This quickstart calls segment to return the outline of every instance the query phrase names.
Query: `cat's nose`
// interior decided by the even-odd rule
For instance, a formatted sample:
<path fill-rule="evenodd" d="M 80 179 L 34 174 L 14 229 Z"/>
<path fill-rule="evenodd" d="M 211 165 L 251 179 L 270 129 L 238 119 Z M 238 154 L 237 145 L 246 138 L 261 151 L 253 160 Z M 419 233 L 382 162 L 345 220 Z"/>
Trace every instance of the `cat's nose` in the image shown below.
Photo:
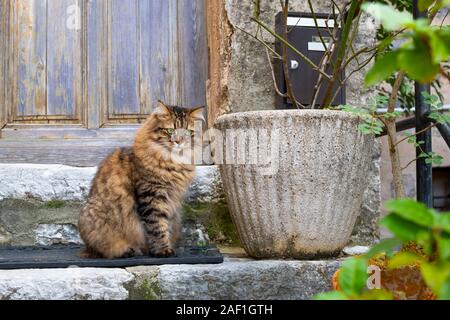
<path fill-rule="evenodd" d="M 178 136 L 176 136 L 172 139 L 173 143 L 180 145 L 178 144 L 181 144 L 182 140 L 182 137 Z"/>

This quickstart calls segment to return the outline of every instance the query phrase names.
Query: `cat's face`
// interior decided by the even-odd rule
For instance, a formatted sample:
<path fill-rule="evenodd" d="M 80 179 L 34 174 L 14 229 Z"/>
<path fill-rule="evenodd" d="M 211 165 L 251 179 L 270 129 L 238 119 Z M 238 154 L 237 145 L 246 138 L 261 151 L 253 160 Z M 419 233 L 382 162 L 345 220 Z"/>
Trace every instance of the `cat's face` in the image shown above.
<path fill-rule="evenodd" d="M 194 130 L 196 121 L 204 121 L 203 112 L 204 107 L 189 109 L 176 106 L 169 106 L 160 101 L 159 101 L 156 109 L 154 113 L 158 119 L 158 126 L 155 131 L 156 137 L 156 142 L 171 152 L 175 151 L 176 152 L 193 146 Z"/>

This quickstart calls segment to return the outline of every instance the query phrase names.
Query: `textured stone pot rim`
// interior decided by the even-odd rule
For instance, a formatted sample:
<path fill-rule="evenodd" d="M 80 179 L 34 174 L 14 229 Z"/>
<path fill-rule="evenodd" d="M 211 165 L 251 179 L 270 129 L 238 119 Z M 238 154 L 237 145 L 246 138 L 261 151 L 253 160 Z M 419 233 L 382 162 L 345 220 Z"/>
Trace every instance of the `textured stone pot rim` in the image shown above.
<path fill-rule="evenodd" d="M 220 116 L 215 120 L 215 125 L 220 125 L 224 123 L 231 122 L 236 122 L 243 121 L 250 118 L 255 119 L 260 118 L 261 120 L 269 118 L 277 118 L 279 119 L 288 117 L 323 118 L 328 118 L 336 120 L 347 120 L 352 119 L 357 120 L 361 118 L 354 114 L 340 110 L 307 109 L 286 109 L 284 110 L 261 110 L 241 112 L 231 113 Z"/>

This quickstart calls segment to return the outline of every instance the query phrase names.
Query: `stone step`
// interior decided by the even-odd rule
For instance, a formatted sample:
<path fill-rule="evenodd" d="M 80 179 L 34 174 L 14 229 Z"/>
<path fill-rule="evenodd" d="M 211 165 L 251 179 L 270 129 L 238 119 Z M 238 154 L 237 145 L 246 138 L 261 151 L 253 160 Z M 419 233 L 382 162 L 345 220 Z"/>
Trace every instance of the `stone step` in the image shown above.
<path fill-rule="evenodd" d="M 37 244 L 42 245 L 73 243 L 80 243 L 78 231 L 76 227 L 80 210 L 88 194 L 91 182 L 96 172 L 97 167 L 75 167 L 60 165 L 19 164 L 0 164 L 0 244 L 27 245 Z M 196 171 L 196 176 L 188 192 L 183 208 L 186 214 L 184 235 L 192 245 L 197 240 L 204 241 L 206 230 L 201 221 L 207 220 L 212 224 L 217 225 L 212 216 L 214 212 L 226 210 L 225 202 L 218 167 L 214 166 L 197 166 Z M 206 217 L 199 218 L 200 214 Z"/>
<path fill-rule="evenodd" d="M 170 265 L 128 268 L 124 269 L 83 268 L 25 270 L 0 270 L 0 299 L 48 299 L 79 300 L 108 299 L 121 300 L 130 299 L 171 300 L 200 299 L 310 299 L 313 295 L 330 290 L 331 279 L 333 274 L 338 268 L 342 260 L 298 261 L 263 260 L 259 261 L 226 257 L 224 264 L 210 265 Z"/>
<path fill-rule="evenodd" d="M 65 201 L 84 201 L 88 194 L 91 182 L 96 173 L 97 167 L 76 167 L 61 165 L 21 164 L 0 164 L 0 175 L 1 179 L 0 188 L 0 200 L 7 199 L 34 199 L 44 201 L 60 200 Z M 196 166 L 196 177 L 191 186 L 187 195 L 186 201 L 189 202 L 199 201 L 204 202 L 213 202 L 223 198 L 222 185 L 217 165 L 209 166 Z"/>
<path fill-rule="evenodd" d="M 76 226 L 80 209 L 89 192 L 90 184 L 96 172 L 96 167 L 75 167 L 60 165 L 17 164 L 0 164 L 0 244 L 12 244 L 17 245 L 75 243 L 79 242 Z M 186 219 L 186 233 L 191 242 L 202 239 L 202 233 L 208 233 L 214 241 L 238 244 L 236 231 L 231 221 L 226 203 L 219 172 L 217 165 L 210 166 L 197 166 L 196 171 L 196 177 L 189 190 L 183 207 Z M 366 200 L 361 209 L 361 214 L 356 225 L 351 239 L 351 243 L 370 244 L 377 241 L 379 235 L 377 223 L 379 203 L 379 194 L 375 191 L 378 184 L 374 182 L 374 186 L 370 186 L 366 192 Z"/>

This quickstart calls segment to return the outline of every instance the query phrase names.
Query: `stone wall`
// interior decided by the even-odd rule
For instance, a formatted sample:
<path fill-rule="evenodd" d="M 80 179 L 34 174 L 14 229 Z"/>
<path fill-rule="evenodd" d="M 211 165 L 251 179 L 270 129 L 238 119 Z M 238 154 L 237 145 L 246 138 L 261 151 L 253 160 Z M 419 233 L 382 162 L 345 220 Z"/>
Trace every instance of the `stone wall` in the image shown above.
<path fill-rule="evenodd" d="M 225 113 L 269 109 L 275 109 L 275 94 L 271 72 L 264 47 L 257 41 L 241 30 L 251 33 L 256 32 L 256 24 L 249 19 L 252 14 L 253 0 L 210 0 L 208 17 L 209 21 L 210 75 L 211 83 L 215 82 L 215 86 L 208 86 L 209 121 L 211 125 L 217 116 Z M 356 242 L 371 242 L 378 237 L 378 231 L 377 222 L 380 210 L 380 148 L 376 148 L 372 165 L 368 174 L 369 186 L 365 193 L 365 199 L 357 225 L 352 240 Z M 365 88 L 363 82 L 363 77 L 369 66 L 354 74 L 348 84 L 346 90 L 347 103 L 359 106 L 366 106 L 373 92 Z M 375 41 L 375 31 L 377 26 L 371 17 L 363 14 L 355 42 L 355 48 L 373 45 Z M 261 19 L 268 25 L 274 27 L 275 16 L 280 10 L 280 1 L 261 0 Z M 313 5 L 316 12 L 326 13 L 330 12 L 330 1 L 326 0 L 313 1 Z M 309 12 L 307 0 L 292 0 L 290 11 L 298 11 Z M 265 34 L 265 40 L 273 42 L 272 36 Z M 218 84 L 214 79 L 221 79 Z M 340 5 L 345 1 L 337 1 Z M 350 70 L 355 67 L 350 65 Z"/>
<path fill-rule="evenodd" d="M 275 105 L 275 95 L 271 73 L 264 48 L 259 42 L 241 30 L 254 34 L 256 30 L 256 24 L 249 19 L 252 14 L 252 0 L 212 0 L 210 5 L 211 9 L 209 15 L 209 28 L 208 32 L 212 34 L 209 40 L 211 62 L 210 67 L 210 73 L 214 79 L 218 74 L 222 76 L 219 95 L 217 88 L 209 88 L 210 106 L 213 110 L 211 119 L 222 113 L 268 109 L 273 109 Z M 347 100 L 349 104 L 364 106 L 373 92 L 365 88 L 363 84 L 363 77 L 369 65 L 353 75 L 346 89 Z M 355 48 L 373 45 L 375 41 L 375 35 L 376 25 L 374 19 L 363 14 L 355 41 Z M 261 0 L 261 19 L 268 25 L 274 28 L 275 15 L 280 11 L 279 1 Z M 317 13 L 330 13 L 330 1 L 326 0 L 313 1 L 313 7 Z M 292 0 L 290 11 L 309 12 L 307 0 Z M 228 23 L 213 24 L 214 19 L 228 19 Z M 264 39 L 269 42 L 273 42 L 273 36 L 265 34 Z M 350 66 L 347 70 L 353 70 L 354 66 Z M 336 1 L 341 4 L 345 1 Z M 228 45 L 231 50 L 227 50 Z"/>

